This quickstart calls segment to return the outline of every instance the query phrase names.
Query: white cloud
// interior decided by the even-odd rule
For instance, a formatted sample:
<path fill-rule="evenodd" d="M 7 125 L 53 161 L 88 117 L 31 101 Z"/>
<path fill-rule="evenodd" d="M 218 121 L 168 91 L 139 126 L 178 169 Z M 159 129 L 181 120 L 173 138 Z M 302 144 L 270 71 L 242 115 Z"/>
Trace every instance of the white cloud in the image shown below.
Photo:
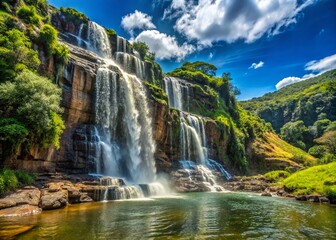
<path fill-rule="evenodd" d="M 288 85 L 298 82 L 305 80 L 307 79 L 296 77 L 287 77 L 283 79 L 276 84 L 276 89 L 278 90 Z"/>
<path fill-rule="evenodd" d="M 137 10 L 134 11 L 136 12 L 127 15 L 122 18 L 121 24 L 123 28 L 129 32 L 132 37 L 134 36 L 134 30 L 138 29 L 139 30 L 155 29 L 156 27 L 152 22 L 152 17 L 145 13 L 143 13 Z"/>
<path fill-rule="evenodd" d="M 305 70 L 308 71 L 315 72 L 313 73 L 309 73 L 300 78 L 298 77 L 287 77 L 283 79 L 276 84 L 276 89 L 278 90 L 290 84 L 306 80 L 319 75 L 325 72 L 336 68 L 336 54 L 332 55 L 324 58 L 317 61 L 316 60 L 308 62 L 305 66 Z"/>
<path fill-rule="evenodd" d="M 316 60 L 308 62 L 305 66 L 305 70 L 315 72 L 323 72 L 336 68 L 336 54 L 329 56 L 317 61 Z"/>
<path fill-rule="evenodd" d="M 196 50 L 192 45 L 187 44 L 179 45 L 175 37 L 174 36 L 170 36 L 164 33 L 162 33 L 156 30 L 147 30 L 140 33 L 135 39 L 135 41 L 140 41 L 145 42 L 149 46 L 150 50 L 156 54 L 156 58 L 161 60 L 166 59 L 174 59 L 181 60 L 185 58 L 189 54 Z"/>
<path fill-rule="evenodd" d="M 264 63 L 265 62 L 261 61 L 258 63 L 252 63 L 252 64 L 249 68 L 249 69 L 254 68 L 252 69 L 257 69 L 263 67 Z"/>
<path fill-rule="evenodd" d="M 164 14 L 164 18 L 176 18 L 175 29 L 180 33 L 184 35 L 190 40 L 196 40 L 200 45 L 209 46 L 214 42 L 223 41 L 230 43 L 241 39 L 248 43 L 254 42 L 256 40 L 265 35 L 274 35 L 280 33 L 283 28 L 291 24 L 296 22 L 296 18 L 297 14 L 316 0 L 308 0 L 304 2 L 297 0 L 247 0 L 243 1 L 231 0 L 201 0 L 197 1 L 189 0 L 173 0 L 169 8 L 167 8 Z"/>
<path fill-rule="evenodd" d="M 209 59 L 212 59 L 214 55 L 212 52 L 210 52 L 209 57 Z"/>

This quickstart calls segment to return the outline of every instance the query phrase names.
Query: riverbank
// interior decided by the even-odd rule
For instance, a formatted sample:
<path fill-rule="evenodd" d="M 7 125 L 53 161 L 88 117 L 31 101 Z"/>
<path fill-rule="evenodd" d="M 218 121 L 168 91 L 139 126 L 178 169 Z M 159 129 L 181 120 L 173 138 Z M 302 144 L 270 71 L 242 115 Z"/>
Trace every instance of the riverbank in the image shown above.
<path fill-rule="evenodd" d="M 259 193 L 263 196 L 269 196 L 267 197 L 277 196 L 290 198 L 294 198 L 299 201 L 307 201 L 319 203 L 332 204 L 336 204 L 336 199 L 331 197 L 327 197 L 319 194 L 295 195 L 291 193 L 287 190 L 280 184 L 276 184 L 268 179 L 262 175 L 258 175 L 256 176 L 252 176 L 248 177 L 244 176 L 238 176 L 234 177 L 231 181 L 223 182 L 222 185 L 226 190 L 237 192 L 250 192 Z"/>
<path fill-rule="evenodd" d="M 122 179 L 84 175 L 50 174 L 42 174 L 37 177 L 35 183 L 31 186 L 27 186 L 1 196 L 0 203 L 0 217 L 8 217 L 21 216 L 40 213 L 44 210 L 50 210 L 63 208 L 67 205 L 99 201 L 102 201 L 102 196 L 114 194 L 110 200 L 117 200 L 119 196 L 125 199 L 132 198 L 132 193 L 129 191 L 131 186 L 126 186 Z M 248 177 L 244 176 L 235 176 L 232 180 L 219 182 L 219 185 L 226 190 L 234 192 L 251 192 L 258 193 L 262 196 L 270 197 L 275 196 L 290 198 L 295 198 L 296 200 L 303 201 L 317 202 L 329 204 L 330 203 L 335 204 L 336 200 L 317 194 L 295 196 L 287 192 L 285 188 L 276 185 L 267 179 L 262 175 Z M 182 189 L 177 186 L 177 191 Z M 113 181 L 113 187 L 110 186 Z"/>

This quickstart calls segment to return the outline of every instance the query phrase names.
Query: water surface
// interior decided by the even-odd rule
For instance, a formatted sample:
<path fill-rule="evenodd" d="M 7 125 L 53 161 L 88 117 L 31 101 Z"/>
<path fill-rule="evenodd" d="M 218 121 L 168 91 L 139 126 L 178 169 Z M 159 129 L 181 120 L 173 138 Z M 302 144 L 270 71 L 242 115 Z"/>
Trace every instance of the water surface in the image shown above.
<path fill-rule="evenodd" d="M 173 198 L 167 198 L 147 199 L 135 201 L 119 201 L 73 205 L 61 210 L 45 211 L 42 214 L 17 218 L 10 218 L 0 219 L 0 239 L 2 230 L 9 226 L 33 227 L 27 232 L 20 235 L 15 239 L 60 239 L 64 240 L 77 239 L 217 239 L 336 239 L 336 206 L 300 202 L 290 199 L 261 197 L 255 194 L 239 193 L 194 193 L 192 194 L 181 194 Z"/>

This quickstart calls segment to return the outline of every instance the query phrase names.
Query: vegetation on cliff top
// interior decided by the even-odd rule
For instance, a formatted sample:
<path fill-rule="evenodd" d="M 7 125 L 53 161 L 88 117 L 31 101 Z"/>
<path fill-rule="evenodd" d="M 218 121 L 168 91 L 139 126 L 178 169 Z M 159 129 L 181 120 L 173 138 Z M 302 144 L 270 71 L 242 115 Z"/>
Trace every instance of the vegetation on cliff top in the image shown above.
<path fill-rule="evenodd" d="M 36 145 L 41 147 L 45 147 L 51 144 L 58 148 L 60 136 L 64 128 L 64 123 L 59 114 L 63 111 L 60 106 L 61 91 L 51 80 L 39 75 L 38 72 L 40 66 L 39 51 L 45 52 L 45 59 L 54 58 L 55 66 L 66 63 L 69 55 L 67 48 L 58 42 L 56 29 L 47 23 L 49 21 L 48 14 L 48 6 L 47 2 L 42 0 L 32 1 L 8 1 L 2 2 L 1 8 L 8 13 L 0 15 L 0 117 L 0 144 L 3 159 L 15 155 L 20 146 L 21 153 L 28 152 L 32 145 Z M 33 45 L 38 46 L 38 50 L 33 49 Z M 40 29 L 32 27 L 34 25 L 40 27 Z"/>

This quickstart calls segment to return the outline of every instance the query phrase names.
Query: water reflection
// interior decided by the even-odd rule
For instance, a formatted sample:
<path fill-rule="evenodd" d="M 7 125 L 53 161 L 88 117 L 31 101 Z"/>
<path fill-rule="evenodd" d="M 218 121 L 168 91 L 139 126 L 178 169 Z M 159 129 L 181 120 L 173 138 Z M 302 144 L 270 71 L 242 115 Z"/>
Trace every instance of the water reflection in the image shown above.
<path fill-rule="evenodd" d="M 62 210 L 44 212 L 39 215 L 7 219 L 0 219 L 0 239 L 1 237 L 1 227 L 12 225 L 33 226 L 31 230 L 19 236 L 18 239 L 61 239 L 65 240 L 74 239 L 336 239 L 336 208 L 332 206 L 297 202 L 292 200 L 273 198 L 267 198 L 249 194 L 225 193 L 197 193 L 186 195 L 182 198 L 156 199 L 152 201 L 135 201 L 96 203 L 74 205 Z"/>

